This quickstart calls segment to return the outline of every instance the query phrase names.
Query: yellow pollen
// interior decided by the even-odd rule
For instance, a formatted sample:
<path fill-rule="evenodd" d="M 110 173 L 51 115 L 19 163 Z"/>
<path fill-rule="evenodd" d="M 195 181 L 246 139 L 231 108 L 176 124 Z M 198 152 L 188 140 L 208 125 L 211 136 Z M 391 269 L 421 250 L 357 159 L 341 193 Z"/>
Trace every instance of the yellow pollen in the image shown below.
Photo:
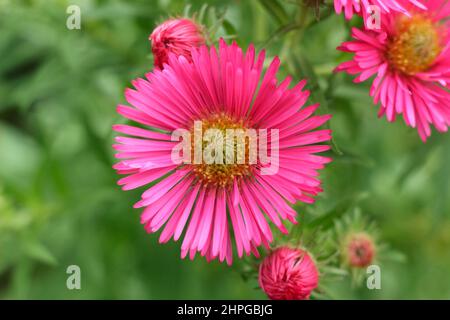
<path fill-rule="evenodd" d="M 206 185 L 213 185 L 221 187 L 227 187 L 233 184 L 234 179 L 239 176 L 250 176 L 252 172 L 252 164 L 249 163 L 249 141 L 247 136 L 245 139 L 245 145 L 243 150 L 245 150 L 245 163 L 237 163 L 237 155 L 242 146 L 240 144 L 239 139 L 233 139 L 232 143 L 232 147 L 234 151 L 234 159 L 228 159 L 230 163 L 227 163 L 226 144 L 226 130 L 229 129 L 243 130 L 247 129 L 247 124 L 241 120 L 237 121 L 231 117 L 223 113 L 214 114 L 202 120 L 202 130 L 203 138 L 207 129 L 216 129 L 220 130 L 224 138 L 223 143 L 223 163 L 216 163 L 208 164 L 203 161 L 199 164 L 191 164 L 193 171 L 198 179 Z M 191 142 L 191 158 L 194 159 L 195 145 L 194 138 Z M 207 144 L 202 138 L 202 149 L 204 150 Z M 191 136 L 194 136 L 194 130 L 192 127 L 191 132 Z"/>
<path fill-rule="evenodd" d="M 397 35 L 392 38 L 388 46 L 387 57 L 391 64 L 396 69 L 407 75 L 413 75 L 417 73 L 425 71 L 432 65 L 442 49 L 440 41 L 439 32 L 437 26 L 429 19 L 418 15 L 411 18 L 403 17 L 398 21 L 397 28 Z"/>

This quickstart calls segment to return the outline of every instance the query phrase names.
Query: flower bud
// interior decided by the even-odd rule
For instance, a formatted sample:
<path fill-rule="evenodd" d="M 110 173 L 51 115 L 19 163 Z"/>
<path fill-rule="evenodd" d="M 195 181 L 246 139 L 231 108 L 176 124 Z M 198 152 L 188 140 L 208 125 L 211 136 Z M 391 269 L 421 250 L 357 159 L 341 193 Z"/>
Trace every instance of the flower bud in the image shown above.
<path fill-rule="evenodd" d="M 270 299 L 275 300 L 302 300 L 309 299 L 311 293 L 318 285 L 319 274 L 316 265 L 308 253 L 301 249 L 296 249 L 284 246 L 276 249 L 267 257 L 263 261 L 259 269 L 259 282 L 260 286 Z"/>
<path fill-rule="evenodd" d="M 375 246 L 373 240 L 367 234 L 363 233 L 357 233 L 349 236 L 346 247 L 347 253 L 346 251 L 347 263 L 352 267 L 363 268 L 369 266 L 372 262 L 374 258 L 375 254 Z"/>
<path fill-rule="evenodd" d="M 191 49 L 205 44 L 205 40 L 203 34 L 202 27 L 194 22 L 192 19 L 182 18 L 177 19 L 173 18 L 166 21 L 155 28 L 150 37 L 154 59 L 154 65 L 162 70 L 164 63 L 168 63 L 168 57 L 170 52 L 175 54 L 178 56 L 182 55 L 191 61 Z"/>

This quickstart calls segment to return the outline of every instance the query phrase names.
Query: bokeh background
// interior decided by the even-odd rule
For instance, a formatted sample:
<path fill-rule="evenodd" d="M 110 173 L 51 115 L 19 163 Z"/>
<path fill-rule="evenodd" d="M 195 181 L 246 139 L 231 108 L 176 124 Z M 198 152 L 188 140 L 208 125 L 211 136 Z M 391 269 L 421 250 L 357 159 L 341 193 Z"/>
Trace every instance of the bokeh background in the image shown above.
<path fill-rule="evenodd" d="M 0 0 L 0 299 L 218 299 L 265 298 L 254 280 L 244 281 L 238 260 L 232 267 L 198 258 L 193 261 L 179 259 L 179 243 L 157 244 L 158 235 L 147 235 L 139 222 L 139 211 L 131 208 L 142 190 L 123 192 L 116 185 L 117 178 L 111 167 L 114 161 L 111 146 L 114 137 L 110 125 L 124 122 L 115 112 L 116 104 L 125 102 L 123 92 L 133 79 L 152 69 L 152 59 L 148 36 L 156 24 L 169 17 L 200 11 L 206 1 L 210 6 L 201 14 L 208 27 L 217 29 L 216 37 L 234 35 L 241 46 L 246 47 L 252 42 L 267 49 L 269 57 L 279 55 L 282 60 L 281 75 L 292 75 L 296 79 L 308 78 L 310 89 L 314 90 L 311 101 L 322 103 L 322 113 L 331 112 L 335 148 L 331 155 L 335 160 L 322 174 L 325 191 L 314 206 L 299 205 L 298 210 L 305 215 L 305 223 L 334 209 L 337 217 L 351 206 L 358 206 L 363 214 L 378 224 L 381 238 L 404 259 L 388 259 L 382 266 L 382 290 L 353 287 L 348 279 L 327 283 L 329 298 L 354 299 L 450 299 L 450 135 L 434 133 L 426 144 L 422 143 L 414 129 L 406 127 L 401 119 L 392 124 L 376 117 L 377 111 L 368 96 L 368 84 L 356 85 L 345 75 L 333 75 L 332 68 L 349 57 L 334 49 L 349 37 L 350 25 L 323 5 L 320 10 L 321 20 L 316 22 L 317 10 L 305 8 L 296 1 L 248 1 L 88 0 Z M 81 268 L 82 290 L 68 290 L 66 268 L 73 263 Z M 67 8 L 71 3 L 81 7 L 81 30 L 66 29 Z M 295 21 L 302 14 L 310 15 L 308 25 L 300 28 Z"/>

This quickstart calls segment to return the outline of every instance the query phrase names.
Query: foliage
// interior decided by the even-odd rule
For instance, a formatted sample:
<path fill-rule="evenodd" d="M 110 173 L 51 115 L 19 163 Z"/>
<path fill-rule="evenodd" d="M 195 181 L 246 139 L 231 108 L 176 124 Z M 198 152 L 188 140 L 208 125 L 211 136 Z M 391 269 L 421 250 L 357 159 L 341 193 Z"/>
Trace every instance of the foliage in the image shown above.
<path fill-rule="evenodd" d="M 312 101 L 321 103 L 322 113 L 333 113 L 331 124 L 334 134 L 333 149 L 329 155 L 335 159 L 322 174 L 325 191 L 314 205 L 297 204 L 296 209 L 300 214 L 300 228 L 331 228 L 341 216 L 357 207 L 378 224 L 380 238 L 405 255 L 406 262 L 387 261 L 382 267 L 382 290 L 352 288 L 349 277 L 325 283 L 328 298 L 450 298 L 450 292 L 450 192 L 449 187 L 450 135 L 434 133 L 426 144 L 422 143 L 414 130 L 399 122 L 390 125 L 384 120 L 379 120 L 364 85 L 354 86 L 349 77 L 332 73 L 333 68 L 347 57 L 334 49 L 349 36 L 349 25 L 324 4 L 321 9 L 305 7 L 301 1 L 208 1 L 209 6 L 204 7 L 204 1 L 52 0 L 1 0 L 0 8 L 0 298 L 193 298 L 264 298 L 263 293 L 242 280 L 240 271 L 247 261 L 239 261 L 232 268 L 200 259 L 193 261 L 179 259 L 179 242 L 159 246 L 156 235 L 148 236 L 139 223 L 139 211 L 131 209 L 140 192 L 122 192 L 116 185 L 116 177 L 111 167 L 113 163 L 111 125 L 120 122 L 114 106 L 125 102 L 123 91 L 134 78 L 141 76 L 153 67 L 148 36 L 156 24 L 170 15 L 196 14 L 214 32 L 213 39 L 219 37 L 234 38 L 245 48 L 251 41 L 259 48 L 266 47 L 269 57 L 279 55 L 282 61 L 281 73 L 299 80 L 307 77 Z M 66 267 L 72 264 L 80 265 L 82 272 L 82 291 L 66 289 Z M 79 4 L 82 14 L 82 30 L 66 29 L 66 9 L 69 4 Z"/>

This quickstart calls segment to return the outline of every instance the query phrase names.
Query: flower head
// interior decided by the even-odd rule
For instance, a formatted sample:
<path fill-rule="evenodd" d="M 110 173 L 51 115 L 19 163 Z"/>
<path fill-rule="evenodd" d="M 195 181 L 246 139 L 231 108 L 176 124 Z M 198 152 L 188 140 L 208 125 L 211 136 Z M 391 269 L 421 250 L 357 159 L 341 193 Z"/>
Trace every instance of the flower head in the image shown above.
<path fill-rule="evenodd" d="M 382 266 L 385 261 L 394 257 L 399 263 L 404 259 L 402 254 L 394 250 L 380 238 L 379 230 L 375 222 L 369 219 L 368 216 L 362 214 L 360 208 L 356 208 L 351 212 L 349 212 L 339 219 L 334 222 L 334 228 L 333 233 L 335 238 L 330 244 L 330 248 L 333 252 L 337 252 L 340 254 L 334 257 L 341 268 L 349 274 L 351 281 L 353 285 L 360 286 L 366 283 L 368 267 L 373 266 Z"/>
<path fill-rule="evenodd" d="M 268 297 L 273 300 L 302 300 L 309 299 L 311 292 L 317 287 L 319 279 L 319 274 L 316 265 L 308 253 L 301 249 L 296 249 L 288 247 L 281 247 L 274 250 L 261 264 L 259 270 L 259 284 Z"/>
<path fill-rule="evenodd" d="M 447 19 L 450 13 L 450 1 L 444 0 L 431 0 L 425 3 L 429 9 L 427 12 L 419 11 L 411 7 L 411 17 L 396 13 L 381 15 L 381 30 L 377 32 L 353 28 L 352 34 L 354 41 L 343 43 L 338 49 L 354 53 L 353 60 L 341 64 L 336 70 L 359 75 L 353 82 L 362 82 L 376 74 L 370 93 L 377 105 L 381 101 L 379 116 L 385 115 L 390 122 L 394 121 L 398 114 L 402 115 L 406 124 L 417 129 L 419 134 L 424 142 L 431 133 L 430 124 L 434 125 L 439 132 L 446 132 L 450 122 L 450 25 Z"/>
<path fill-rule="evenodd" d="M 314 130 L 329 120 L 330 115 L 312 116 L 318 105 L 303 107 L 310 93 L 302 90 L 306 83 L 302 81 L 290 89 L 291 77 L 278 84 L 276 76 L 280 63 L 278 58 L 274 59 L 262 78 L 264 51 L 256 57 L 253 45 L 245 52 L 234 43 L 229 46 L 221 39 L 219 48 L 202 46 L 191 50 L 192 63 L 183 56 L 169 55 L 169 64 L 146 75 L 147 79 L 133 80 L 134 89 L 126 89 L 125 97 L 133 107 L 118 105 L 118 114 L 141 124 L 144 128 L 125 125 L 113 126 L 116 131 L 136 137 L 117 137 L 116 155 L 121 161 L 114 166 L 119 174 L 129 175 L 118 181 L 125 191 L 150 184 L 135 207 L 144 209 L 141 219 L 147 231 L 153 233 L 165 226 L 160 236 L 160 242 L 179 239 L 185 229 L 184 239 L 181 246 L 182 258 L 189 254 L 191 260 L 198 251 L 209 260 L 217 258 L 232 263 L 232 245 L 229 227 L 231 223 L 239 257 L 252 252 L 257 255 L 256 247 L 263 245 L 267 248 L 273 237 L 267 218 L 283 232 L 288 233 L 282 221 L 288 220 L 295 224 L 296 211 L 289 205 L 299 201 L 313 203 L 315 195 L 322 191 L 317 171 L 332 159 L 314 154 L 330 149 L 328 145 L 316 145 L 330 139 L 331 130 Z M 266 156 L 253 159 L 249 156 L 256 140 L 260 152 L 260 142 L 267 147 Z M 229 130 L 250 133 L 242 140 L 226 140 Z M 182 144 L 181 159 L 193 157 L 193 161 L 179 161 L 173 152 Z M 182 142 L 170 135 L 177 132 L 183 132 Z"/>
<path fill-rule="evenodd" d="M 353 17 L 354 14 L 358 14 L 363 16 L 365 20 L 367 19 L 370 14 L 374 12 L 372 9 L 377 6 L 380 12 L 387 13 L 392 13 L 396 12 L 404 14 L 409 16 L 410 14 L 411 7 L 419 8 L 426 11 L 427 7 L 421 3 L 425 1 L 411 0 L 334 0 L 334 5 L 336 13 L 340 14 L 344 11 L 345 18 L 349 20 Z"/>
<path fill-rule="evenodd" d="M 194 22 L 193 20 L 185 18 L 180 18 L 178 19 L 172 18 L 157 26 L 152 33 L 149 38 L 151 40 L 152 50 L 154 57 L 154 65 L 162 69 L 164 64 L 168 62 L 169 53 L 173 53 L 177 55 L 183 55 L 189 60 L 191 60 L 190 53 L 192 47 L 199 47 L 205 43 L 202 27 Z"/>
<path fill-rule="evenodd" d="M 348 235 L 344 250 L 345 250 L 346 262 L 349 266 L 359 268 L 363 268 L 371 265 L 375 256 L 375 246 L 374 241 L 368 234 L 364 233 L 354 233 Z"/>

